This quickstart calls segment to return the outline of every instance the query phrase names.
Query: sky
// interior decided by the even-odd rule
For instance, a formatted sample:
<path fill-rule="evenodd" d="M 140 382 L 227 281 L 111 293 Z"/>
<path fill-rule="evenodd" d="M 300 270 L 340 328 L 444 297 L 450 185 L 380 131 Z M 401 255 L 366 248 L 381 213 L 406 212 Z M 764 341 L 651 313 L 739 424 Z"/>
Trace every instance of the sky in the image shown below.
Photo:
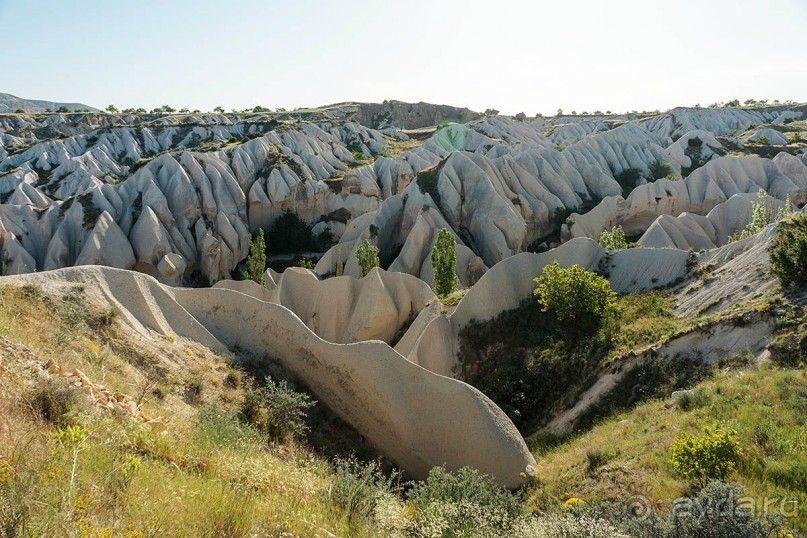
<path fill-rule="evenodd" d="M 492 107 L 506 114 L 535 113 L 650 110 L 749 98 L 807 101 L 807 0 L 396 0 L 263 0 L 0 0 L 0 25 L 4 30 L 0 91 L 25 98 L 148 109 L 167 104 L 180 108 L 210 110 L 219 105 L 228 110 L 257 106 L 292 109 L 348 101 L 380 102 L 386 99 L 465 106 L 480 111 Z"/>

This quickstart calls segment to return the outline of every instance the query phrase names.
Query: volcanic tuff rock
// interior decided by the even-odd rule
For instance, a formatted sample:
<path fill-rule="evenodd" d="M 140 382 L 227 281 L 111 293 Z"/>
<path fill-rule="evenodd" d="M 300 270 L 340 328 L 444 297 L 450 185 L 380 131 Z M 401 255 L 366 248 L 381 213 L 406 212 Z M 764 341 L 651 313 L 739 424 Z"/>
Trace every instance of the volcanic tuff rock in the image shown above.
<path fill-rule="evenodd" d="M 780 152 L 773 160 L 759 157 L 722 157 L 711 161 L 694 171 L 684 181 L 672 181 L 664 179 L 638 187 L 625 200 L 620 196 L 606 198 L 595 208 L 583 215 L 573 214 L 569 222 L 562 227 L 562 238 L 583 237 L 597 238 L 602 232 L 620 224 L 628 236 L 639 236 L 649 229 L 652 223 L 662 215 L 677 216 L 684 212 L 703 215 L 719 204 L 725 202 L 733 195 L 741 193 L 753 194 L 763 189 L 770 195 L 782 201 L 788 196 L 799 206 L 807 202 L 807 163 L 803 158 Z M 649 240 L 643 244 L 649 246 L 664 246 L 654 244 Z"/>
<path fill-rule="evenodd" d="M 313 226 L 314 233 L 332 237 L 336 244 L 318 260 L 316 273 L 359 276 L 355 250 L 364 239 L 380 247 L 383 267 L 433 282 L 430 251 L 439 228 L 451 229 L 458 240 L 457 275 L 464 286 L 472 284 L 490 267 L 508 257 L 554 241 L 562 219 L 572 211 L 595 207 L 586 214 L 572 214 L 562 232 L 562 240 L 578 236 L 594 237 L 620 222 L 637 238 L 661 215 L 703 215 L 738 192 L 754 194 L 761 185 L 779 200 L 787 193 L 803 202 L 803 156 L 718 158 L 728 150 L 742 147 L 744 137 L 753 137 L 758 125 L 780 125 L 785 119 L 803 117 L 805 107 L 793 105 L 748 109 L 677 109 L 648 118 L 634 115 L 570 116 L 522 121 L 500 116 L 484 116 L 450 107 L 392 102 L 379 105 L 348 103 L 315 109 L 255 114 L 121 115 L 98 114 L 0 115 L 0 221 L 7 237 L 3 242 L 6 273 L 57 268 L 86 262 L 132 267 L 174 284 L 205 277 L 211 283 L 228 278 L 247 254 L 250 233 L 270 229 L 277 217 L 291 210 Z M 425 142 L 409 140 L 407 134 L 388 125 L 409 127 L 456 118 L 466 123 L 443 123 Z M 670 162 L 666 179 L 656 180 L 661 162 Z M 392 123 L 373 123 L 372 117 L 389 113 Z M 133 266 L 121 238 L 127 240 L 136 260 Z M 122 247 L 121 255 L 101 256 L 105 250 Z M 706 162 L 683 181 L 674 181 Z M 409 150 L 397 153 L 399 142 Z M 631 191 L 626 202 L 618 195 Z"/>
<path fill-rule="evenodd" d="M 490 476 L 501 486 L 518 487 L 535 474 L 535 462 L 520 434 L 502 411 L 477 390 L 462 382 L 435 374 L 408 361 L 382 341 L 368 341 L 352 344 L 337 344 L 319 338 L 288 309 L 229 289 L 186 289 L 165 287 L 146 275 L 103 267 L 81 267 L 14 277 L 4 277 L 3 284 L 36 283 L 46 289 L 62 290 L 73 284 L 83 284 L 92 301 L 119 307 L 122 319 L 135 333 L 170 335 L 195 341 L 215 351 L 226 352 L 230 344 L 259 356 L 273 357 L 305 383 L 317 398 L 353 427 L 376 448 L 416 479 L 424 479 L 433 467 L 443 465 L 452 470 L 471 466 Z M 301 272 L 294 276 L 306 278 Z"/>

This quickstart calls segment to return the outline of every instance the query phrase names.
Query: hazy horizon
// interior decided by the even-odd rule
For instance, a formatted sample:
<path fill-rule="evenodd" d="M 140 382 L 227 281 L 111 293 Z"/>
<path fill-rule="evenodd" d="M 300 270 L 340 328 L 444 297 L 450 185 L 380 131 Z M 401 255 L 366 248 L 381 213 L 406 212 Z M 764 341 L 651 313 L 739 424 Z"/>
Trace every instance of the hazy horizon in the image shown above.
<path fill-rule="evenodd" d="M 0 90 L 22 98 L 81 103 L 102 109 L 108 105 L 149 109 L 166 104 L 200 110 L 249 108 L 259 105 L 271 108 L 315 107 L 345 101 L 380 102 L 386 99 L 463 106 L 479 111 L 492 107 L 507 114 L 536 113 L 650 110 L 749 98 L 807 101 L 807 60 L 784 60 L 801 50 L 801 29 L 807 26 L 807 4 L 801 0 L 775 0 L 764 5 L 750 0 L 702 2 L 687 0 L 655 6 L 638 0 L 619 0 L 607 3 L 578 0 L 548 5 L 519 1 L 497 3 L 414 0 L 405 4 L 350 1 L 333 4 L 320 0 L 293 4 L 239 0 L 225 4 L 209 1 L 114 3 L 90 0 L 75 4 L 46 0 L 39 2 L 0 0 L 0 20 L 8 25 L 31 23 L 44 30 L 33 37 L 11 41 L 0 77 Z"/>

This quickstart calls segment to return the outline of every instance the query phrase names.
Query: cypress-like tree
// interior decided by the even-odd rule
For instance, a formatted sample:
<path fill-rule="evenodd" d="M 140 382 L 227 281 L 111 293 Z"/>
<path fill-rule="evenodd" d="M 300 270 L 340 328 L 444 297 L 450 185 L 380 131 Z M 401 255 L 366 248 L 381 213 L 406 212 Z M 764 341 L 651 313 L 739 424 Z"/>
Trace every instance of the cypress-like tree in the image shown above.
<path fill-rule="evenodd" d="M 250 239 L 250 251 L 247 260 L 247 267 L 243 275 L 243 280 L 252 280 L 262 286 L 264 285 L 264 272 L 266 268 L 266 249 L 263 229 L 260 229 L 257 234 Z"/>
<path fill-rule="evenodd" d="M 455 291 L 458 286 L 458 278 L 456 274 L 456 239 L 453 233 L 445 228 L 438 230 L 438 236 L 432 251 L 432 262 L 434 274 L 434 288 L 437 295 L 443 297 Z"/>

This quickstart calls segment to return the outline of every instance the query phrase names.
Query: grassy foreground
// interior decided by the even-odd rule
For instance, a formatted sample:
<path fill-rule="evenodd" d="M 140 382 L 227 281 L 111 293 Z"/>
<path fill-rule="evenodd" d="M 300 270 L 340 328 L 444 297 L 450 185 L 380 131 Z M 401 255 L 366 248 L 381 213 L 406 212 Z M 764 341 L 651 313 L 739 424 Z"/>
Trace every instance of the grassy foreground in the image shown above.
<path fill-rule="evenodd" d="M 582 514 L 568 504 L 571 498 L 581 499 L 594 510 L 608 501 L 623 502 L 639 494 L 661 513 L 668 511 L 674 498 L 699 492 L 673 471 L 669 449 L 677 436 L 720 422 L 737 431 L 743 458 L 727 480 L 745 485 L 750 497 L 794 500 L 800 511 L 788 523 L 802 532 L 807 528 L 803 508 L 807 502 L 807 375 L 798 359 L 807 325 L 803 312 L 788 320 L 776 343 L 794 362 L 718 370 L 683 396 L 651 400 L 594 425 L 591 429 L 552 443 L 531 439 L 539 466 L 539 481 L 515 496 L 494 487 L 469 470 L 452 475 L 437 468 L 425 483 L 407 484 L 375 464 L 336 460 L 310 447 L 329 425 L 321 423 L 306 439 L 290 436 L 273 440 L 241 416 L 252 381 L 226 357 L 171 335 L 160 337 L 125 334 L 116 310 L 87 306 L 82 288 L 77 285 L 60 295 L 50 295 L 33 286 L 0 289 L 0 536 L 142 537 L 155 536 L 360 536 L 443 537 L 502 536 L 549 537 L 626 535 L 623 523 L 594 512 Z M 620 298 L 619 331 L 612 345 L 595 356 L 605 362 L 615 353 L 646 346 L 679 331 L 681 320 L 669 319 L 672 296 L 660 292 Z M 98 385 L 129 396 L 152 422 L 92 404 L 73 379 L 46 373 L 42 365 L 52 362 L 69 372 L 77 369 Z M 629 535 L 669 537 L 676 534 L 652 534 L 646 525 Z"/>
<path fill-rule="evenodd" d="M 146 537 L 151 536 L 359 536 L 374 535 L 361 518 L 351 518 L 349 512 L 329 501 L 329 488 L 334 472 L 327 460 L 295 440 L 271 444 L 258 432 L 234 419 L 234 410 L 245 390 L 240 374 L 230 367 L 226 358 L 168 335 L 161 350 L 139 349 L 116 328 L 115 311 L 99 311 L 84 305 L 79 288 L 64 297 L 45 296 L 37 287 L 5 288 L 0 293 L 0 343 L 2 355 L 0 374 L 0 536 Z M 145 413 L 167 419 L 168 427 L 164 432 L 88 404 L 74 386 L 36 371 L 50 359 L 70 370 L 77 367 L 96 383 L 140 399 Z"/>
<path fill-rule="evenodd" d="M 743 454 L 740 464 L 729 479 L 746 487 L 748 496 L 760 501 L 758 505 L 762 509 L 765 499 L 779 499 L 774 508 L 779 510 L 782 499 L 786 499 L 788 511 L 798 504 L 799 514 L 789 522 L 803 532 L 807 529 L 807 412 L 807 372 L 764 366 L 757 369 L 716 371 L 713 379 L 701 383 L 689 392 L 678 397 L 651 401 L 596 425 L 593 429 L 549 450 L 535 450 L 543 486 L 532 493 L 529 503 L 535 510 L 551 510 L 573 496 L 589 502 L 608 500 L 625 500 L 635 495 L 646 496 L 659 511 L 670 510 L 673 499 L 694 493 L 688 483 L 674 473 L 670 458 L 670 449 L 675 438 L 683 433 L 700 434 L 704 427 L 720 422 L 736 430 Z"/>

